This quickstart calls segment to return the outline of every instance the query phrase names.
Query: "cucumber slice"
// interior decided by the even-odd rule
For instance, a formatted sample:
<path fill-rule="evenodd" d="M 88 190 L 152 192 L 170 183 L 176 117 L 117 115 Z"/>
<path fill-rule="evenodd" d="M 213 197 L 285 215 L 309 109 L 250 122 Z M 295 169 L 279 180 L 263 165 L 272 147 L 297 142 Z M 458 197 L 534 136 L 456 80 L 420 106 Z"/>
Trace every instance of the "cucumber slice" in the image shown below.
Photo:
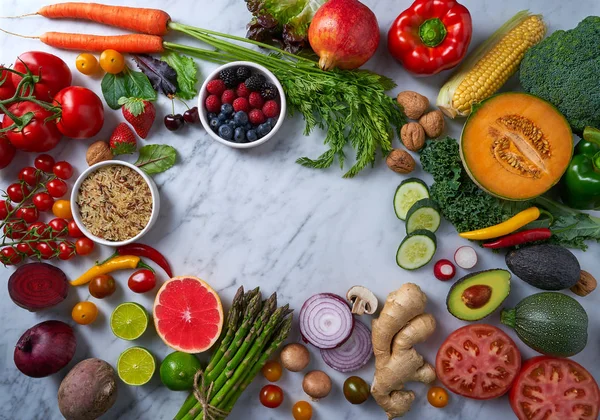
<path fill-rule="evenodd" d="M 424 198 L 428 198 L 430 197 L 427 185 L 419 179 L 415 178 L 409 178 L 401 183 L 396 190 L 394 197 L 394 209 L 397 217 L 402 220 L 405 220 L 408 212 L 414 203 Z"/>
<path fill-rule="evenodd" d="M 417 230 L 406 236 L 400 245 L 397 252 L 396 259 L 398 265 L 402 268 L 408 270 L 414 270 L 424 266 L 431 261 L 436 251 L 436 240 L 435 236 L 432 232 L 425 230 Z"/>
<path fill-rule="evenodd" d="M 426 198 L 418 201 L 411 207 L 406 216 L 406 233 L 409 234 L 420 229 L 424 229 L 432 232 L 436 232 L 440 225 L 441 221 L 440 209 L 435 201 Z"/>

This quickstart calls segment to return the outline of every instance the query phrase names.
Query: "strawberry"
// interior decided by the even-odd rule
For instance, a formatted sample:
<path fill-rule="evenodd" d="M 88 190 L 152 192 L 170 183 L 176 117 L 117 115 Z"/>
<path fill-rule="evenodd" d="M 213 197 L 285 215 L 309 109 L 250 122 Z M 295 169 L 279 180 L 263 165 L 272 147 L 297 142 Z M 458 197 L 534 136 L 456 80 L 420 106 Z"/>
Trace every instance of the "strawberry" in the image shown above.
<path fill-rule="evenodd" d="M 267 118 L 274 118 L 278 116 L 279 114 L 279 107 L 278 103 L 274 100 L 268 100 L 264 105 L 262 109 L 262 110 L 264 114 Z"/>
<path fill-rule="evenodd" d="M 216 79 L 209 82 L 206 87 L 207 91 L 211 94 L 217 95 L 218 96 L 222 95 L 222 94 L 226 89 L 225 83 L 221 80 L 220 79 Z"/>
<path fill-rule="evenodd" d="M 221 97 L 221 101 L 223 104 L 227 103 L 231 105 L 236 98 L 236 96 L 235 92 L 231 89 L 229 89 L 224 91 Z"/>
<path fill-rule="evenodd" d="M 251 92 L 249 96 L 249 103 L 252 109 L 262 109 L 263 105 L 264 105 L 264 101 L 262 97 L 259 92 Z"/>
<path fill-rule="evenodd" d="M 250 106 L 247 99 L 243 97 L 239 97 L 235 99 L 233 103 L 234 112 L 243 111 L 247 113 L 250 111 Z"/>
<path fill-rule="evenodd" d="M 205 101 L 205 106 L 208 112 L 211 113 L 219 113 L 220 111 L 221 106 L 221 102 L 220 98 L 216 95 L 212 94 L 207 97 Z"/>
<path fill-rule="evenodd" d="M 255 126 L 263 123 L 267 120 L 262 110 L 258 109 L 252 109 L 248 115 L 250 123 Z"/>
<path fill-rule="evenodd" d="M 122 110 L 123 115 L 126 121 L 132 125 L 139 137 L 143 139 L 146 138 L 155 119 L 156 113 L 155 107 L 151 102 L 138 98 L 119 98 L 119 104 L 123 105 Z"/>
<path fill-rule="evenodd" d="M 113 155 L 126 154 L 131 154 L 136 150 L 137 144 L 136 138 L 133 132 L 130 128 L 126 123 L 120 123 L 115 129 L 112 134 L 110 138 L 109 145 Z"/>
<path fill-rule="evenodd" d="M 236 95 L 239 97 L 249 98 L 250 92 L 248 88 L 247 88 L 244 82 L 243 82 L 239 84 L 236 90 Z"/>

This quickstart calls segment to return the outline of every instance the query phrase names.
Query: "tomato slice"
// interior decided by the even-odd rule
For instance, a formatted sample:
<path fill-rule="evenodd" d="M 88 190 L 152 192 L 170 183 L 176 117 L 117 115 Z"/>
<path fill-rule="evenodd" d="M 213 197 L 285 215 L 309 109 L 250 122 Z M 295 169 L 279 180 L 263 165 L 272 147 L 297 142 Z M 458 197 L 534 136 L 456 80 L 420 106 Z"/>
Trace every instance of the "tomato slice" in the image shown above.
<path fill-rule="evenodd" d="M 526 361 L 510 393 L 510 403 L 513 410 L 520 420 L 534 420 L 557 419 L 566 420 L 597 419 L 600 411 L 600 393 L 598 385 L 590 373 L 583 367 L 570 359 L 556 358 L 545 356 L 539 356 Z"/>
<path fill-rule="evenodd" d="M 475 399 L 490 399 L 498 397 L 506 393 L 520 370 L 521 364 L 521 356 L 517 347 L 511 338 L 501 330 L 488 324 L 473 324 L 458 329 L 449 335 L 438 351 L 436 359 L 436 372 L 440 380 L 450 391 L 463 396 Z"/>

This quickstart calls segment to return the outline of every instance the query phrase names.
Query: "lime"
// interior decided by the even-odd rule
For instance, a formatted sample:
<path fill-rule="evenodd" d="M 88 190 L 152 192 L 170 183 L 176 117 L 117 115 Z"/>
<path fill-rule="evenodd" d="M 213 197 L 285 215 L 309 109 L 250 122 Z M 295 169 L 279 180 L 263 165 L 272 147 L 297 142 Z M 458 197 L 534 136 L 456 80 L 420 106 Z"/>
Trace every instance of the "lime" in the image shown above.
<path fill-rule="evenodd" d="M 143 385 L 150 381 L 155 371 L 155 359 L 149 351 L 141 347 L 130 347 L 121 353 L 117 362 L 117 372 L 121 380 L 127 384 L 136 386 Z"/>
<path fill-rule="evenodd" d="M 113 312 L 111 316 L 110 323 L 111 328 L 114 334 L 118 337 L 125 340 L 133 340 L 139 338 L 145 331 L 148 325 L 148 315 L 145 309 L 139 304 L 132 302 L 126 302 L 119 305 Z"/>
<path fill-rule="evenodd" d="M 175 391 L 192 389 L 194 377 L 197 371 L 203 368 L 199 360 L 194 355 L 178 351 L 176 351 L 169 354 L 162 362 L 160 368 L 160 376 L 164 385 L 171 390 Z"/>

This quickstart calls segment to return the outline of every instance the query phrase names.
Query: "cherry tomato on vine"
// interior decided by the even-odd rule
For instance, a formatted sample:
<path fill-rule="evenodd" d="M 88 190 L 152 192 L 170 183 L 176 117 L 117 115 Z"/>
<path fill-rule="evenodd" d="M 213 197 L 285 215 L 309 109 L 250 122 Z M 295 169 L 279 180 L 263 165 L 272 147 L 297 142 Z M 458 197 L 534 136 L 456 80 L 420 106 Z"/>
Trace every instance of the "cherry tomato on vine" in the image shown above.
<path fill-rule="evenodd" d="M 41 242 L 36 245 L 36 249 L 40 254 L 42 259 L 50 259 L 55 255 L 57 244 L 53 241 L 50 241 L 46 242 Z"/>
<path fill-rule="evenodd" d="M 24 101 L 13 104 L 8 108 L 11 114 L 17 117 L 22 117 L 27 114 L 33 114 L 33 118 L 24 126 L 14 126 L 14 122 L 7 114 L 2 121 L 2 128 L 6 129 L 12 126 L 5 134 L 15 148 L 21 150 L 28 152 L 45 152 L 54 148 L 60 140 L 62 135 L 54 121 L 48 121 L 48 119 L 53 117 L 53 113 L 45 109 L 39 105 L 28 101 Z"/>
<path fill-rule="evenodd" d="M 8 202 L 4 200 L 0 200 L 0 221 L 6 219 L 8 215 L 8 213 L 12 211 L 13 209 L 12 205 Z"/>
<path fill-rule="evenodd" d="M 38 193 L 33 196 L 33 203 L 39 211 L 47 211 L 51 209 L 54 203 L 54 200 L 49 194 L 45 192 L 40 192 L 42 193 Z"/>
<path fill-rule="evenodd" d="M 52 173 L 54 164 L 55 164 L 55 161 L 50 155 L 46 154 L 41 154 L 36 157 L 34 164 L 35 168 L 47 173 Z"/>
<path fill-rule="evenodd" d="M 128 286 L 133 292 L 138 293 L 143 293 L 147 292 L 151 290 L 155 287 L 156 283 L 156 279 L 155 274 L 151 270 L 145 269 L 140 269 L 133 273 L 129 278 L 128 282 Z"/>
<path fill-rule="evenodd" d="M 37 243 L 33 242 L 21 242 L 16 245 L 16 248 L 19 252 L 28 256 L 32 256 L 35 252 Z"/>
<path fill-rule="evenodd" d="M 16 92 L 16 88 L 12 81 L 11 73 L 3 69 L 0 73 L 0 100 L 4 100 L 12 98 Z M 0 109 L 0 114 L 4 113 Z"/>
<path fill-rule="evenodd" d="M 65 180 L 67 180 L 71 178 L 73 174 L 73 168 L 71 164 L 65 161 L 58 161 L 53 167 L 53 171 L 54 175 L 60 179 Z"/>
<path fill-rule="evenodd" d="M 261 404 L 268 408 L 275 408 L 279 407 L 282 403 L 284 397 L 281 388 L 275 385 L 270 384 L 263 387 L 260 392 L 260 400 Z"/>
<path fill-rule="evenodd" d="M 85 75 L 91 75 L 96 73 L 99 69 L 99 64 L 97 58 L 93 54 L 87 53 L 82 53 L 77 56 L 76 61 L 76 67 L 79 72 Z"/>
<path fill-rule="evenodd" d="M 125 63 L 123 55 L 117 51 L 113 49 L 107 49 L 102 52 L 100 56 L 100 67 L 108 73 L 115 74 L 122 72 L 125 66 Z"/>
<path fill-rule="evenodd" d="M 87 255 L 91 253 L 93 251 L 94 247 L 94 242 L 88 238 L 86 237 L 80 237 L 75 241 L 76 251 L 77 255 Z"/>
<path fill-rule="evenodd" d="M 449 398 L 447 391 L 443 387 L 432 386 L 428 391 L 427 398 L 429 403 L 434 407 L 439 408 L 443 408 L 448 404 Z"/>
<path fill-rule="evenodd" d="M 29 205 L 27 206 L 23 206 L 18 209 L 15 214 L 17 218 L 22 219 L 27 223 L 32 223 L 37 221 L 39 217 L 39 213 L 37 208 L 33 205 Z"/>
<path fill-rule="evenodd" d="M 54 98 L 55 104 L 61 107 L 61 114 L 56 123 L 58 130 L 63 134 L 68 137 L 76 139 L 86 139 L 92 137 L 98 133 L 104 124 L 104 111 L 101 99 L 92 91 L 86 88 L 79 86 L 70 86 L 60 91 Z M 56 165 L 55 167 L 55 174 L 62 179 L 68 179 L 56 174 Z"/>
<path fill-rule="evenodd" d="M 8 186 L 6 192 L 8 196 L 12 202 L 18 203 L 22 202 L 27 195 L 31 192 L 25 184 L 17 183 L 13 183 Z"/>
<path fill-rule="evenodd" d="M 18 221 L 9 221 L 4 226 L 4 235 L 12 239 L 20 239 L 24 237 L 27 231 L 27 227 L 24 222 Z"/>
<path fill-rule="evenodd" d="M 22 261 L 22 256 L 12 247 L 6 247 L 1 250 L 0 251 L 0 258 L 2 263 L 6 265 L 13 265 L 17 264 Z"/>
<path fill-rule="evenodd" d="M 46 184 L 46 188 L 48 192 L 51 196 L 55 198 L 59 198 L 65 195 L 68 189 L 67 185 L 63 180 L 59 179 L 52 179 Z"/>
<path fill-rule="evenodd" d="M 12 161 L 16 153 L 16 149 L 8 139 L 5 135 L 0 133 L 0 169 L 7 167 Z M 0 86 L 0 93 L 2 89 L 2 86 Z M 0 111 L 0 115 L 4 112 Z M 1 92 L 0 94 L 0 101 L 1 99 Z"/>
<path fill-rule="evenodd" d="M 73 243 L 68 241 L 63 241 L 59 243 L 58 248 L 59 252 L 58 254 L 58 258 L 62 260 L 68 260 L 75 256 L 75 247 Z"/>
<path fill-rule="evenodd" d="M 292 408 L 292 413 L 295 420 L 311 420 L 312 416 L 312 406 L 306 401 L 297 401 Z"/>
<path fill-rule="evenodd" d="M 347 378 L 343 386 L 343 392 L 346 399 L 352 404 L 361 404 L 365 402 L 369 398 L 370 392 L 370 388 L 368 384 L 361 378 L 357 376 L 352 376 Z"/>
<path fill-rule="evenodd" d="M 98 308 L 93 302 L 85 301 L 84 302 L 80 302 L 75 305 L 72 311 L 72 319 L 79 324 L 84 325 L 90 324 L 96 320 L 98 313 Z"/>
<path fill-rule="evenodd" d="M 73 238 L 79 238 L 84 236 L 83 234 L 73 219 L 68 222 L 68 235 Z"/>
<path fill-rule="evenodd" d="M 49 226 L 53 234 L 53 236 L 65 236 L 67 232 L 68 228 L 68 223 L 65 219 L 59 218 L 57 217 L 48 222 L 48 226 Z"/>
<path fill-rule="evenodd" d="M 99 299 L 102 299 L 111 295 L 116 291 L 116 283 L 113 277 L 107 274 L 103 274 L 95 277 L 90 281 L 89 286 L 89 291 L 92 296 Z"/>
<path fill-rule="evenodd" d="M 28 236 L 33 236 L 34 238 L 47 239 L 50 237 L 51 228 L 45 223 L 40 221 L 38 221 L 33 223 L 27 228 L 28 232 L 33 232 L 33 234 Z"/>
<path fill-rule="evenodd" d="M 52 207 L 52 212 L 56 217 L 64 219 L 72 219 L 72 214 L 70 202 L 69 200 L 57 200 Z"/>
<path fill-rule="evenodd" d="M 58 57 L 52 54 L 36 51 L 32 51 L 21 54 L 17 59 L 13 68 L 20 73 L 26 73 L 26 65 L 33 74 L 41 76 L 39 82 L 35 84 L 34 93 L 35 97 L 39 100 L 50 102 L 52 97 L 63 88 L 71 85 L 72 79 L 72 75 L 66 63 Z M 16 88 L 22 78 L 19 74 L 11 73 L 12 82 Z"/>
<path fill-rule="evenodd" d="M 262 373 L 265 378 L 271 382 L 277 382 L 281 378 L 282 374 L 282 367 L 280 363 L 274 360 L 266 362 L 262 369 Z"/>
<path fill-rule="evenodd" d="M 25 167 L 19 172 L 18 177 L 19 180 L 23 181 L 30 186 L 35 186 L 38 184 L 41 177 L 40 173 L 33 167 Z"/>

